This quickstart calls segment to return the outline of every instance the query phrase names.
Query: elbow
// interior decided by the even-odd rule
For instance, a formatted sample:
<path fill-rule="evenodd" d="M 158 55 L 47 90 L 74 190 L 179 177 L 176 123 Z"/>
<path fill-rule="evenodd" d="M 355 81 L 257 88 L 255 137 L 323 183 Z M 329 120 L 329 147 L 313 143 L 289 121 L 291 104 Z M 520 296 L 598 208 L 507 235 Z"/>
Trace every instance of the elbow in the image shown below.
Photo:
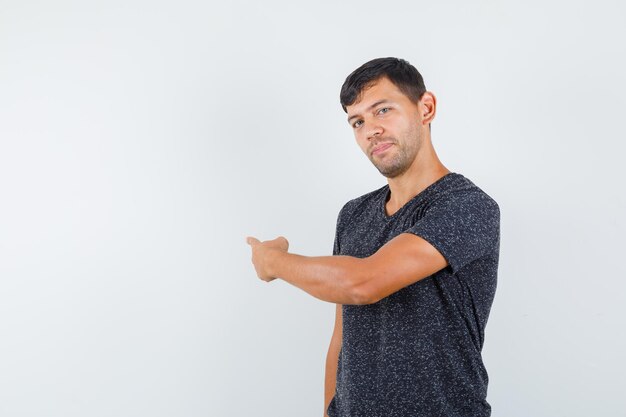
<path fill-rule="evenodd" d="M 371 293 L 364 288 L 357 287 L 352 290 L 351 297 L 352 304 L 357 305 L 365 305 L 372 304 L 378 301 Z"/>
<path fill-rule="evenodd" d="M 363 305 L 372 304 L 378 302 L 380 299 L 375 292 L 372 284 L 375 282 L 372 277 L 371 273 L 372 269 L 366 264 L 367 260 L 363 259 L 359 266 L 358 270 L 351 274 L 353 278 L 350 287 L 350 297 L 352 304 L 359 305 Z"/>

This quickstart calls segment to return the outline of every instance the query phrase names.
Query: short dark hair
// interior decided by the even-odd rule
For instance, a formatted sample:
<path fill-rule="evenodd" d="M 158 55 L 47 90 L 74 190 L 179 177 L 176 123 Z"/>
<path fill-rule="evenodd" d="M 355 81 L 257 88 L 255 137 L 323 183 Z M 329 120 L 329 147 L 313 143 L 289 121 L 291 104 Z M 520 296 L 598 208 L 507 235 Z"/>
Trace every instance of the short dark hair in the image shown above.
<path fill-rule="evenodd" d="M 416 103 L 420 100 L 426 89 L 422 76 L 415 67 L 406 60 L 392 57 L 385 58 L 377 58 L 367 62 L 352 72 L 346 79 L 341 89 L 340 96 L 340 102 L 345 113 L 347 113 L 347 106 L 351 105 L 358 100 L 364 89 L 381 78 L 386 77 L 404 94 L 410 99 Z"/>

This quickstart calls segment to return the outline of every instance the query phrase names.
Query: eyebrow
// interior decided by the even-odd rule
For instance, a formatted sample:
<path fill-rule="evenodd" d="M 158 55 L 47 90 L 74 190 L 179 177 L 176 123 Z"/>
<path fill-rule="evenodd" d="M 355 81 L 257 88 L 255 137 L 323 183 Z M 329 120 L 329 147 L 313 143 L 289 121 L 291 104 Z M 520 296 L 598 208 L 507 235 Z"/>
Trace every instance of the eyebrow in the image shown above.
<path fill-rule="evenodd" d="M 391 103 L 391 101 L 387 99 L 383 99 L 374 103 L 367 108 L 366 111 L 376 107 L 377 106 L 384 103 Z M 349 124 L 351 120 L 360 116 L 359 114 L 356 114 L 351 116 L 347 119 L 347 120 Z"/>

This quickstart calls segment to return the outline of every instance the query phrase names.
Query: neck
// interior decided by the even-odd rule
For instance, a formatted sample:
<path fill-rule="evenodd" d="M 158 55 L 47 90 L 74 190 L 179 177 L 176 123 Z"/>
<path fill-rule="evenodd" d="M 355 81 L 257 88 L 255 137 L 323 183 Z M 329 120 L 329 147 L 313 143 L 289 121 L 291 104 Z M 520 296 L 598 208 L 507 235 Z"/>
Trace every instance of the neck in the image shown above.
<path fill-rule="evenodd" d="M 399 176 L 392 178 L 388 178 L 388 183 L 390 191 L 390 197 L 386 204 L 386 211 L 388 215 L 392 215 L 414 197 L 430 185 L 451 171 L 444 166 L 439 160 L 429 139 L 423 145 L 408 170 Z"/>

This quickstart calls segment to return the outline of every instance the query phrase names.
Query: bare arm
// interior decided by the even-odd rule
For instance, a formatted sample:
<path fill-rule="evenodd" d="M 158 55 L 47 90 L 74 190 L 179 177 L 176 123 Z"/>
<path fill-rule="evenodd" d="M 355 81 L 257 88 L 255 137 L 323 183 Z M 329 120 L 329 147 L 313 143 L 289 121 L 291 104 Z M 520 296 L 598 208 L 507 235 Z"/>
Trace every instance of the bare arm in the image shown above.
<path fill-rule="evenodd" d="M 356 290 L 369 274 L 365 265 L 367 260 L 350 256 L 325 256 L 311 257 L 288 253 L 288 241 L 283 237 L 279 237 L 273 240 L 261 242 L 255 238 L 249 237 L 246 242 L 252 246 L 252 260 L 258 276 L 265 281 L 270 281 L 276 278 L 282 279 L 321 300 L 338 304 L 362 304 L 364 300 Z"/>
<path fill-rule="evenodd" d="M 265 281 L 270 281 L 278 277 L 322 300 L 339 304 L 367 304 L 374 303 L 391 294 L 446 267 L 447 261 L 429 242 L 413 234 L 402 233 L 385 244 L 374 254 L 366 258 L 359 258 L 343 255 L 310 257 L 288 253 L 288 241 L 283 237 L 263 242 L 249 236 L 248 242 L 252 247 L 252 260 L 258 276 Z"/>
<path fill-rule="evenodd" d="M 333 303 L 346 304 L 362 304 L 364 300 L 356 291 L 358 283 L 363 281 L 367 272 L 365 268 L 366 261 L 360 258 L 339 255 L 311 257 L 285 253 L 277 253 L 270 263 L 271 274 L 307 292 L 316 298 Z"/>
<path fill-rule="evenodd" d="M 337 303 L 336 312 L 335 325 L 327 355 L 325 373 L 324 408 L 323 417 L 328 417 L 326 412 L 331 401 L 334 396 L 336 387 L 336 376 L 338 363 L 338 359 L 342 343 L 342 305 Z"/>

